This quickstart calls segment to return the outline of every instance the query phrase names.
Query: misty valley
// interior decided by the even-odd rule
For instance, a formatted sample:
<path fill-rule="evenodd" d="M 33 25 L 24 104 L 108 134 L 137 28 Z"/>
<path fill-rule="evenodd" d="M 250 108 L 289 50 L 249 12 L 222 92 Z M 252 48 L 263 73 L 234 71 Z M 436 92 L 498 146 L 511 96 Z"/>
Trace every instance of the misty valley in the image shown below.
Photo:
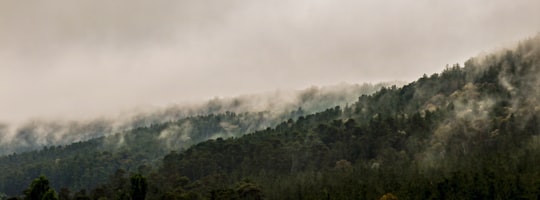
<path fill-rule="evenodd" d="M 213 100 L 195 107 L 173 107 L 158 112 L 141 114 L 118 122 L 103 119 L 89 122 L 70 123 L 36 122 L 21 127 L 10 137 L 5 136 L 8 130 L 4 129 L 0 161 L 0 200 L 17 199 L 101 200 L 108 199 L 325 199 L 540 199 L 540 79 L 540 35 L 518 43 L 516 47 L 469 59 L 463 64 L 448 66 L 440 73 L 425 75 L 408 84 L 392 83 L 316 87 L 283 95 L 273 93 Z"/>

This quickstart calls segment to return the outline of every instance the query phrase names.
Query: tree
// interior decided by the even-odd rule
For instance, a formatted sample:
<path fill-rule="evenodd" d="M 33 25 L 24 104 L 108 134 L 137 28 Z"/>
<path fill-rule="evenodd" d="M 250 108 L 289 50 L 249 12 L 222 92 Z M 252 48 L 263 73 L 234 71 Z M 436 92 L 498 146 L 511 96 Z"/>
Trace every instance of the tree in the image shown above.
<path fill-rule="evenodd" d="M 26 196 L 25 195 L 25 199 L 30 200 L 45 200 L 58 199 L 58 198 L 55 191 L 51 188 L 49 184 L 49 180 L 44 176 L 40 176 L 40 177 L 34 180 L 31 184 L 29 188 L 24 192 Z"/>
<path fill-rule="evenodd" d="M 136 174 L 131 177 L 131 196 L 133 200 L 144 200 L 146 196 L 147 191 L 147 187 L 148 187 L 146 178 L 144 177 L 140 174 Z"/>
<path fill-rule="evenodd" d="M 46 176 L 41 176 L 38 178 L 34 179 L 30 185 L 30 187 L 24 191 L 25 197 L 25 199 L 32 200 L 57 200 L 59 196 L 56 196 L 56 191 L 49 186 L 49 181 Z"/>
<path fill-rule="evenodd" d="M 41 199 L 42 200 L 58 200 L 58 197 L 55 191 L 51 188 L 49 188 L 46 193 L 45 193 Z"/>
<path fill-rule="evenodd" d="M 263 199 L 262 196 L 262 192 L 260 187 L 256 184 L 250 181 L 251 180 L 244 179 L 243 181 L 238 184 L 237 185 L 235 190 L 239 197 L 242 199 L 258 200 Z"/>

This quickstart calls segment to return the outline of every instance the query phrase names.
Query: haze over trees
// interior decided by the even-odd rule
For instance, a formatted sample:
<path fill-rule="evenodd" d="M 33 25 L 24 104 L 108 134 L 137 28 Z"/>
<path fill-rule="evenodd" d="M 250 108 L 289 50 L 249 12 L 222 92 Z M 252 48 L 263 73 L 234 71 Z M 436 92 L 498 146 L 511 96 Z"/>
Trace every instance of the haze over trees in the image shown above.
<path fill-rule="evenodd" d="M 263 129 L 250 129 L 251 126 L 260 127 L 266 126 L 264 112 L 218 112 L 139 127 L 124 132 L 68 145 L 47 147 L 41 150 L 3 156 L 0 161 L 0 190 L 9 196 L 25 198 L 71 199 L 324 199 L 536 199 L 540 197 L 540 109 L 540 93 L 537 88 L 540 83 L 540 35 L 521 42 L 514 48 L 470 59 L 462 66 L 458 64 L 446 67 L 440 74 L 426 75 L 402 87 L 394 86 L 384 87 L 373 94 L 358 94 L 356 101 L 345 105 L 332 105 L 317 113 L 305 113 L 303 108 L 298 108 L 280 118 L 280 122 Z"/>
<path fill-rule="evenodd" d="M 248 124 L 243 133 L 247 133 L 257 130 L 274 126 L 278 123 L 291 117 L 318 112 L 335 105 L 344 105 L 354 102 L 359 94 L 371 94 L 384 86 L 390 86 L 395 84 L 402 85 L 402 81 L 375 84 L 344 84 L 322 87 L 313 87 L 303 90 L 294 91 L 292 90 L 278 91 L 227 98 L 215 98 L 206 102 L 190 105 L 176 105 L 157 110 L 143 111 L 124 114 L 114 118 L 99 118 L 87 121 L 58 121 L 36 120 L 21 124 L 0 124 L 0 155 L 4 155 L 40 149 L 47 146 L 67 145 L 75 142 L 84 141 L 129 131 L 141 127 L 147 127 L 153 124 L 162 124 L 186 119 L 190 117 L 218 115 L 234 112 L 239 114 L 248 113 L 259 116 L 260 120 L 257 124 Z M 208 132 L 211 136 L 217 132 Z"/>
<path fill-rule="evenodd" d="M 344 84 L 326 87 L 314 87 L 299 91 L 284 91 L 264 94 L 248 95 L 232 98 L 215 99 L 203 104 L 190 107 L 173 107 L 157 112 L 144 113 L 126 121 L 98 120 L 86 123 L 35 123 L 21 129 L 9 144 L 0 146 L 0 149 L 19 149 L 17 153 L 0 158 L 0 169 L 8 170 L 0 176 L 8 182 L 0 182 L 0 191 L 5 191 L 9 194 L 17 194 L 35 177 L 45 174 L 54 181 L 55 186 L 69 186 L 73 191 L 93 187 L 105 181 L 119 168 L 129 171 L 136 170 L 141 166 L 155 167 L 159 160 L 171 151 L 180 151 L 194 144 L 209 139 L 234 137 L 275 126 L 282 121 L 321 111 L 330 106 L 339 105 L 347 106 L 347 102 L 354 102 L 358 94 L 371 94 L 389 83 L 374 84 Z M 24 153 L 23 149 L 36 149 L 41 150 Z M 68 145 L 61 145 L 69 141 L 78 141 Z M 119 122 L 124 128 L 115 127 Z M 43 147 L 39 147 L 45 144 L 53 144 Z"/>

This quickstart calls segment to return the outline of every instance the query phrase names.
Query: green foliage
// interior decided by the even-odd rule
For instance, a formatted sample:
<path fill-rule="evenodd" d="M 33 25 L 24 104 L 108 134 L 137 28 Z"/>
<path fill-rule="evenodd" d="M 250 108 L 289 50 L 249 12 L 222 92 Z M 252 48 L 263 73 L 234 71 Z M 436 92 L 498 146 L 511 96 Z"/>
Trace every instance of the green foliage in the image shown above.
<path fill-rule="evenodd" d="M 34 180 L 31 184 L 27 190 L 25 190 L 25 199 L 32 200 L 57 200 L 58 198 L 55 191 L 51 188 L 49 184 L 49 180 L 44 176 L 40 176 L 39 178 L 35 179 Z"/>
<path fill-rule="evenodd" d="M 130 181 L 131 183 L 131 191 L 130 189 L 131 198 L 134 200 L 144 200 L 146 197 L 147 189 L 148 187 L 146 178 L 144 177 L 140 174 L 136 174 L 132 176 Z"/>
<path fill-rule="evenodd" d="M 238 183 L 236 187 L 235 186 L 235 191 L 238 196 L 240 199 L 253 200 L 259 200 L 263 199 L 262 191 L 259 186 L 249 180 L 243 180 L 242 182 Z"/>
<path fill-rule="evenodd" d="M 354 104 L 333 107 L 313 114 L 304 114 L 302 108 L 290 113 L 299 116 L 281 121 L 270 128 L 252 132 L 241 137 L 211 137 L 213 132 L 231 133 L 235 130 L 249 130 L 247 124 L 259 121 L 258 115 L 229 113 L 195 117 L 133 130 L 123 137 L 125 151 L 105 152 L 96 153 L 93 148 L 109 148 L 103 141 L 76 144 L 67 148 L 79 152 L 68 165 L 56 168 L 46 164 L 24 168 L 14 176 L 39 173 L 45 169 L 67 169 L 55 179 L 65 185 L 64 176 L 80 178 L 80 185 L 73 186 L 92 189 L 89 196 L 84 190 L 75 194 L 73 199 L 120 199 L 273 199 L 398 199 L 513 199 L 538 199 L 540 191 L 540 118 L 540 94 L 536 89 L 540 81 L 540 48 L 532 48 L 529 43 L 539 44 L 540 35 L 517 49 L 488 56 L 483 60 L 470 59 L 463 68 L 457 64 L 444 70 L 441 74 L 427 75 L 401 88 L 394 87 L 384 88 L 372 95 L 361 95 Z M 164 150 L 160 147 L 174 144 L 159 140 L 161 134 L 168 133 L 187 139 L 177 128 L 189 126 L 193 134 L 188 136 L 192 141 L 190 148 L 177 148 L 168 153 L 154 153 Z M 13 166 L 22 159 L 40 159 L 38 155 L 49 157 L 64 153 L 64 149 L 51 148 L 38 154 L 27 154 L 4 159 Z M 40 178 L 34 181 L 27 192 L 28 198 L 36 188 L 35 196 L 43 196 L 50 189 L 47 182 Z M 106 175 L 98 179 L 89 177 L 94 170 Z M 60 199 L 69 199 L 69 191 L 61 191 Z M 166 155 L 153 160 L 139 161 L 149 159 L 148 155 Z M 107 169 L 99 168 L 99 163 L 109 163 Z M 80 165 L 88 170 L 78 171 Z M 94 152 L 83 154 L 82 149 Z"/>
<path fill-rule="evenodd" d="M 59 198 L 57 196 L 55 191 L 51 188 L 43 195 L 44 196 L 40 199 L 45 200 L 58 200 Z"/>

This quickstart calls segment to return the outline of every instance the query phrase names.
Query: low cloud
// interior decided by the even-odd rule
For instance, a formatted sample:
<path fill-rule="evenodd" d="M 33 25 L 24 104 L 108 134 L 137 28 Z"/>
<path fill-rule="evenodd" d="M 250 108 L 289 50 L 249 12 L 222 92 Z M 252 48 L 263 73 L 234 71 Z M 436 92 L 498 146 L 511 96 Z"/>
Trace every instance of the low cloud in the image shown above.
<path fill-rule="evenodd" d="M 155 124 L 167 123 L 167 127 L 159 133 L 159 137 L 169 149 L 187 148 L 191 144 L 190 140 L 193 136 L 191 122 L 189 118 L 204 115 L 229 113 L 252 113 L 248 115 L 238 115 L 238 122 L 220 122 L 218 132 L 205 132 L 203 139 L 238 136 L 274 126 L 281 121 L 307 114 L 318 112 L 337 105 L 343 106 L 357 100 L 358 96 L 373 93 L 384 86 L 397 85 L 403 85 L 402 81 L 376 84 L 347 84 L 343 83 L 338 85 L 319 87 L 314 86 L 304 90 L 285 90 L 232 97 L 215 98 L 209 101 L 187 104 L 178 104 L 166 107 L 156 107 L 144 109 L 136 109 L 106 117 L 83 120 L 72 120 L 52 119 L 32 120 L 19 124 L 0 124 L 0 155 L 37 149 L 45 146 L 70 144 L 74 142 L 83 141 L 103 136 L 107 136 L 105 144 L 112 148 L 122 147 L 125 143 L 124 137 L 128 130 L 140 127 L 145 127 Z M 187 120 L 180 124 L 175 123 L 179 120 Z M 302 113 L 291 113 L 296 112 L 302 107 Z"/>
<path fill-rule="evenodd" d="M 371 0 L 363 1 L 298 0 L 277 2 L 237 0 L 220 2 L 204 0 L 111 1 L 101 0 L 72 1 L 66 0 L 40 1 L 8 1 L 0 1 L 0 123 L 8 124 L 2 134 L 4 138 L 19 137 L 13 134 L 31 121 L 92 121 L 97 118 L 128 118 L 140 110 L 147 111 L 178 104 L 188 104 L 205 100 L 268 91 L 306 88 L 312 85 L 329 85 L 345 82 L 351 83 L 402 80 L 413 80 L 425 73 L 438 72 L 446 64 L 464 60 L 468 57 L 529 36 L 540 30 L 540 2 L 531 0 L 503 1 L 434 1 L 420 0 L 413 3 L 396 0 L 384 1 Z M 46 137 L 36 141 L 48 141 Z"/>

